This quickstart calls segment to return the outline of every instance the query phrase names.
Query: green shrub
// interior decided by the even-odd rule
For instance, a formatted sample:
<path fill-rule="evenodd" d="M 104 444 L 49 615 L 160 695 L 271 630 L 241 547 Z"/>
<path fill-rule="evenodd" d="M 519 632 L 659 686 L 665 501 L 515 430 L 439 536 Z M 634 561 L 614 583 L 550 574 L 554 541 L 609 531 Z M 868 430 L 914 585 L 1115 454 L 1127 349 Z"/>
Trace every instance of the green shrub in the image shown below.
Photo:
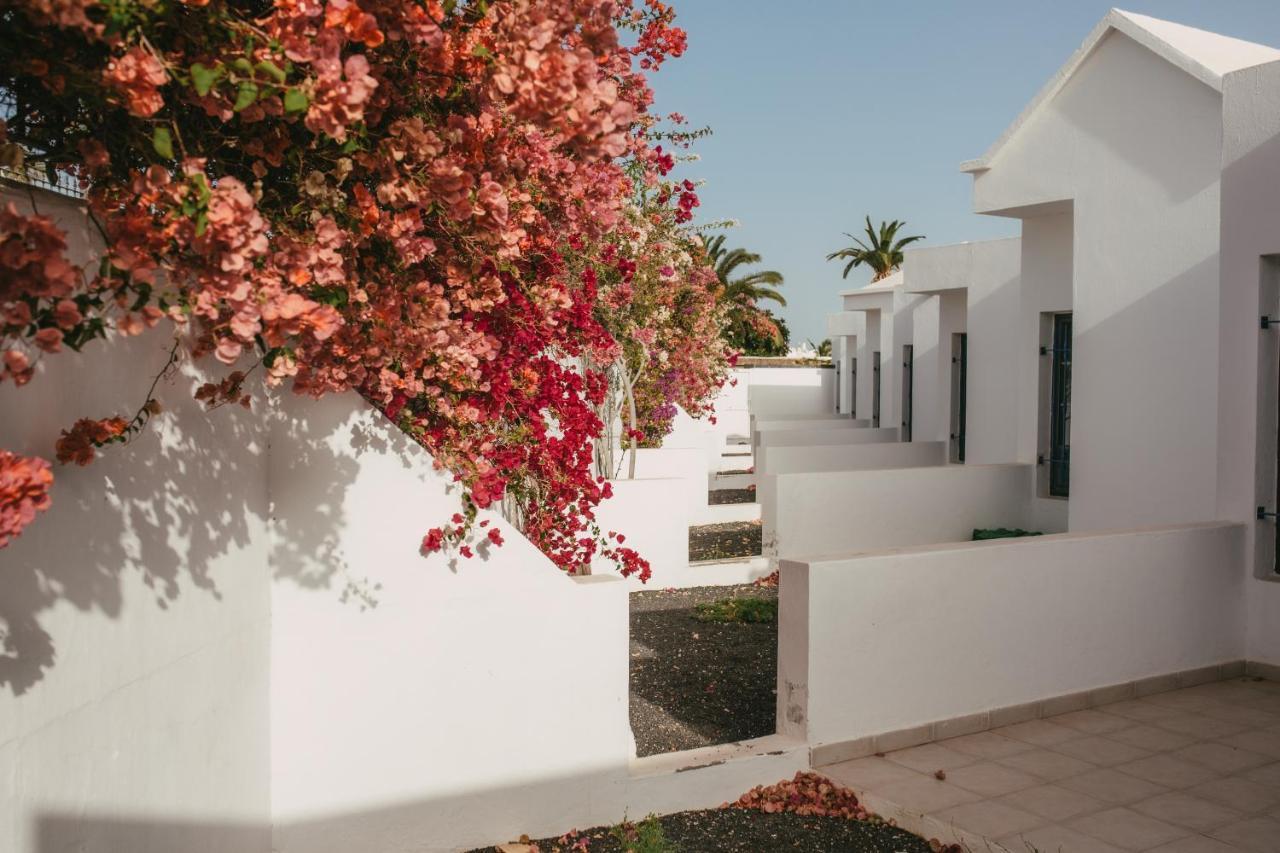
<path fill-rule="evenodd" d="M 678 853 L 677 847 L 666 839 L 661 825 L 655 815 L 651 814 L 636 825 L 625 820 L 610 831 L 611 836 L 622 848 L 625 853 Z"/>
<path fill-rule="evenodd" d="M 715 602 L 699 604 L 696 608 L 695 619 L 704 622 L 774 623 L 777 619 L 777 599 L 747 596 L 739 598 L 727 598 Z"/>
<path fill-rule="evenodd" d="M 991 529 L 974 529 L 972 539 L 974 541 L 978 541 L 1007 538 L 1013 538 L 1044 535 L 1040 531 L 1029 531 L 1021 529 L 997 528 Z"/>

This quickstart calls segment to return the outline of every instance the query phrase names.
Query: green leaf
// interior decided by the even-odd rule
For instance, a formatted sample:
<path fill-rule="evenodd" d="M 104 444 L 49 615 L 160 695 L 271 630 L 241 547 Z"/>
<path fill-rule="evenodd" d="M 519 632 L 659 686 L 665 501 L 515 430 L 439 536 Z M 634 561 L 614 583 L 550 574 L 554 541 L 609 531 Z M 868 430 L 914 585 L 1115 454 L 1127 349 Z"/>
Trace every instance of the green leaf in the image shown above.
<path fill-rule="evenodd" d="M 256 83 L 247 80 L 240 83 L 236 100 L 233 106 L 233 110 L 237 112 L 241 111 L 254 103 L 258 96 L 259 89 Z"/>
<path fill-rule="evenodd" d="M 206 97 L 222 74 L 222 67 L 209 68 L 200 63 L 194 63 L 190 69 L 193 85 L 198 95 Z"/>
<path fill-rule="evenodd" d="M 302 90 L 291 88 L 285 91 L 283 99 L 283 103 L 286 113 L 290 113 L 301 112 L 307 109 L 309 105 L 309 98 Z"/>
<path fill-rule="evenodd" d="M 249 60 L 243 57 L 239 57 L 233 61 L 232 66 L 235 70 L 245 75 L 252 75 L 253 67 Z"/>
<path fill-rule="evenodd" d="M 481 58 L 488 58 L 493 55 L 489 49 L 482 45 L 477 45 L 472 52 L 474 56 Z"/>
<path fill-rule="evenodd" d="M 286 78 L 285 72 L 274 63 L 268 60 L 263 60 L 258 62 L 255 68 L 260 72 L 276 80 L 276 82 L 283 84 Z"/>
<path fill-rule="evenodd" d="M 174 156 L 170 131 L 165 126 L 161 125 L 154 128 L 152 141 L 154 150 L 162 158 L 172 160 Z"/>

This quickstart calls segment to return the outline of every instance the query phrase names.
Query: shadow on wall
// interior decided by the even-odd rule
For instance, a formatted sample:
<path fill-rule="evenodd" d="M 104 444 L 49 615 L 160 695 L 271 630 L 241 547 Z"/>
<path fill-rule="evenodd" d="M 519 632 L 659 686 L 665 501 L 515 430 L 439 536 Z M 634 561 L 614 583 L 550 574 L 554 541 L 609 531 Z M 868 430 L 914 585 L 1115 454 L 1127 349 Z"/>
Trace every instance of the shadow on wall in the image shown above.
<path fill-rule="evenodd" d="M 259 392 L 250 412 L 233 405 L 206 412 L 193 398 L 194 389 L 208 378 L 189 363 L 156 388 L 165 411 L 128 445 L 109 445 L 89 467 L 54 464 L 53 506 L 0 553 L 4 592 L 0 599 L 0 685 L 18 696 L 27 692 L 59 662 L 58 634 L 74 642 L 80 627 L 50 612 L 65 602 L 81 613 L 98 613 L 115 620 L 140 618 L 125 611 L 149 599 L 157 609 L 171 610 L 185 593 L 202 595 L 221 605 L 230 586 L 234 615 L 248 601 L 265 602 L 268 591 L 267 399 Z M 83 355 L 63 353 L 44 362 L 42 373 L 26 388 L 0 388 L 0 447 L 52 460 L 57 435 L 78 418 L 130 413 L 167 357 L 168 338 L 157 332 L 138 339 L 92 343 Z M 291 519 L 291 527 L 307 527 L 307 542 L 319 551 L 304 573 L 287 559 L 280 562 L 277 573 L 309 588 L 328 587 L 341 566 L 323 556 L 333 551 L 342 494 L 317 494 L 309 514 Z M 289 461 L 292 466 L 325 466 L 338 471 L 324 481 L 337 491 L 354 473 L 354 462 L 333 454 L 315 452 Z M 164 639 L 140 624 L 132 635 L 140 642 L 160 642 Z M 306 427 L 318 433 L 331 425 L 310 422 Z"/>

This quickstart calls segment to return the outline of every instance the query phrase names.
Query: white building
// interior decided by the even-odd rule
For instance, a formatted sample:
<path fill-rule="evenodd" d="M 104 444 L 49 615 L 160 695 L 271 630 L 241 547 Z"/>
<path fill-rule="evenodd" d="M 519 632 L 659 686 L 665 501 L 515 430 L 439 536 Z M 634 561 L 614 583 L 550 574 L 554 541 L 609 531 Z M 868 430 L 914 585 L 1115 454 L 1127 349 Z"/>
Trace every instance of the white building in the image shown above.
<path fill-rule="evenodd" d="M 962 166 L 974 179 L 974 211 L 1018 220 L 1021 239 L 914 250 L 904 266 L 900 301 L 867 294 L 866 330 L 832 320 L 847 335 L 886 333 L 885 305 L 911 311 L 912 441 L 947 440 L 950 461 L 958 460 L 956 358 L 967 360 L 963 464 L 862 472 L 829 478 L 846 518 L 869 517 L 859 546 L 784 562 L 780 720 L 832 758 L 863 754 L 875 742 L 916 743 L 1027 713 L 1033 716 L 1240 673 L 1280 674 L 1280 580 L 1277 571 L 1277 413 L 1280 409 L 1280 325 L 1280 273 L 1280 50 L 1113 10 L 985 155 Z M 1023 491 L 1005 510 L 1054 535 L 992 545 L 940 539 L 951 514 L 1013 488 Z M 1004 485 L 934 499 L 962 469 L 1006 472 Z M 875 652 L 872 667 L 860 655 L 858 674 L 813 650 L 849 646 Z M 900 684 L 865 702 L 849 691 L 870 673 Z M 886 503 L 915 517 L 890 543 L 896 515 L 882 511 Z M 760 485 L 768 515 L 769 486 Z"/>

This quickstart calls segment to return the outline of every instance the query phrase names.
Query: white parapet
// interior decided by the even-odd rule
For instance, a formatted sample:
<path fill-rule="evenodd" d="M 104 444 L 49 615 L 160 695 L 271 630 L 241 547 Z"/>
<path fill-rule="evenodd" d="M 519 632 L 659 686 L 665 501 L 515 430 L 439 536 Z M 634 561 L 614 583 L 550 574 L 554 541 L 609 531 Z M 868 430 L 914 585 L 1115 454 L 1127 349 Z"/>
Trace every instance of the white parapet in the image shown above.
<path fill-rule="evenodd" d="M 763 474 L 775 474 L 939 466 L 946 464 L 947 445 L 943 442 L 883 442 L 879 443 L 762 447 L 757 448 L 755 455 L 756 471 Z"/>
<path fill-rule="evenodd" d="M 783 558 L 832 554 L 970 540 L 974 528 L 1025 527 L 1032 525 L 1032 465 L 950 465 L 927 467 L 757 475 L 757 502 L 761 503 L 766 553 Z"/>
<path fill-rule="evenodd" d="M 757 448 L 764 446 L 795 446 L 833 444 L 856 444 L 886 442 L 895 442 L 899 440 L 899 430 L 895 427 L 871 428 L 830 429 L 809 426 L 774 429 L 756 433 L 752 438 Z"/>
<path fill-rule="evenodd" d="M 1243 626 L 1242 526 L 1214 523 L 1111 533 L 1069 534 L 781 562 L 779 717 L 783 731 L 816 745 L 843 743 L 938 722 L 963 720 L 970 730 L 980 729 L 985 712 L 1240 660 L 1245 654 Z"/>

